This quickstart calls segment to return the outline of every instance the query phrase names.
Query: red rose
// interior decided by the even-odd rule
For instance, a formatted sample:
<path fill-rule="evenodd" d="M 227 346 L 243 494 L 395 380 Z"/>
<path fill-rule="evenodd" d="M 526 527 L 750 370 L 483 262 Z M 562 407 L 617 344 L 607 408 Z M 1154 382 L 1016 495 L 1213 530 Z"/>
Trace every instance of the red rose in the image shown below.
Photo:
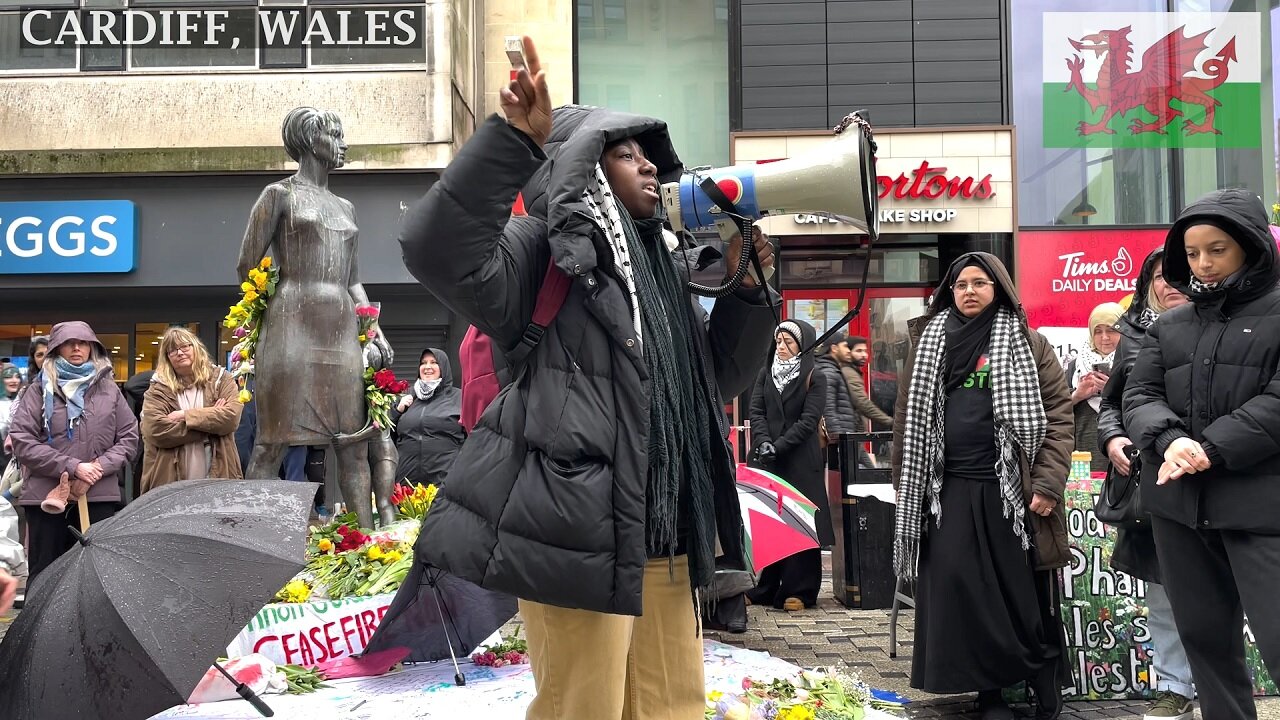
<path fill-rule="evenodd" d="M 393 371 L 385 368 L 377 371 L 374 375 L 374 383 L 377 388 L 388 391 L 396 381 Z"/>

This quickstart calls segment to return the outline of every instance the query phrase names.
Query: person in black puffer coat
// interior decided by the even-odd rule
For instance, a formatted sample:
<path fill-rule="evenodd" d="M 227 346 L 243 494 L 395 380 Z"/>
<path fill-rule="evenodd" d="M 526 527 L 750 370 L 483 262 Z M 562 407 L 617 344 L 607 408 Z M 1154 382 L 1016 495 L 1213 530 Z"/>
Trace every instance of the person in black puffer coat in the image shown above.
<path fill-rule="evenodd" d="M 1167 593 L 1160 583 L 1159 565 L 1153 533 L 1148 525 L 1118 529 L 1110 566 L 1147 582 L 1146 600 L 1149 629 L 1155 654 L 1153 673 L 1158 679 L 1150 716 L 1188 720 L 1192 717 L 1194 692 L 1192 673 L 1175 624 Z M 1165 311 L 1188 302 L 1186 296 L 1165 281 L 1163 275 L 1163 247 L 1151 252 L 1144 262 L 1139 274 L 1130 306 L 1114 327 L 1122 335 L 1112 361 L 1112 373 L 1102 393 L 1097 421 L 1098 449 L 1110 463 L 1109 472 L 1127 476 L 1131 471 L 1131 460 L 1125 449 L 1134 447 L 1124 424 L 1122 402 L 1124 389 L 1148 329 Z M 1177 710 L 1156 716 L 1156 709 Z"/>
<path fill-rule="evenodd" d="M 682 169 L 663 121 L 579 105 L 553 109 L 531 40 L 525 39 L 527 66 L 500 95 L 506 120 L 494 115 L 480 126 L 422 200 L 406 216 L 400 240 L 407 269 L 449 308 L 509 352 L 526 341 L 541 281 L 551 263 L 569 277 L 568 297 L 510 384 L 503 388 L 473 428 L 423 524 L 415 549 L 416 559 L 468 581 L 519 597 L 536 691 L 527 719 L 640 717 L 667 720 L 701 717 L 705 706 L 702 652 L 693 592 L 709 587 L 716 569 L 748 569 L 723 399 L 744 392 L 764 360 L 779 298 L 747 278 L 740 289 L 716 300 L 710 317 L 687 291 L 684 274 L 720 254 L 681 245 L 664 227 L 659 183 L 676 181 Z M 726 266 L 736 268 L 744 242 L 737 236 L 727 244 Z M 767 239 L 758 231 L 753 244 L 764 266 L 773 262 Z M 511 217 L 518 191 L 529 215 Z"/>
<path fill-rule="evenodd" d="M 460 423 L 461 391 L 454 386 L 449 358 L 442 349 L 428 348 L 421 353 L 418 378 L 405 396 L 398 401 L 391 413 L 399 458 L 396 471 L 396 481 L 401 482 L 442 485 L 466 436 Z"/>
<path fill-rule="evenodd" d="M 774 351 L 756 381 L 750 408 L 751 435 L 756 459 L 753 465 L 766 469 L 791 484 L 818 507 L 814 520 L 821 545 L 833 545 L 834 536 L 825 483 L 825 465 L 817 433 L 828 390 L 823 373 L 816 370 L 812 352 L 801 354 L 801 350 L 812 346 L 816 334 L 812 325 L 790 318 L 777 327 Z M 815 548 L 794 554 L 764 568 L 755 588 L 746 595 L 753 604 L 763 604 L 793 612 L 816 606 L 822 575 L 821 549 Z"/>
<path fill-rule="evenodd" d="M 1150 327 L 1123 394 L 1124 426 L 1142 453 L 1142 506 L 1151 513 L 1161 575 L 1196 682 L 1203 715 L 1207 718 L 1256 718 L 1243 644 L 1244 612 L 1272 679 L 1280 683 L 1280 611 L 1274 599 L 1280 591 L 1280 287 L 1280 266 L 1262 202 L 1246 189 L 1214 191 L 1186 208 L 1169 231 L 1165 245 L 1164 278 L 1192 301 L 1166 312 Z"/>

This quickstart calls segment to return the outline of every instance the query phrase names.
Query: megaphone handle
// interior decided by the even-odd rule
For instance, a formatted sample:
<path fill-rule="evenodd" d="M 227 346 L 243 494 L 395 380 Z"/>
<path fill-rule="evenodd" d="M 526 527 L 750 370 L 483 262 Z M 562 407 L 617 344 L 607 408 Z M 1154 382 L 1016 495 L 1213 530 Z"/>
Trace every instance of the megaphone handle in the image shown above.
<path fill-rule="evenodd" d="M 727 245 L 740 231 L 738 224 L 733 218 L 724 218 L 716 220 L 716 226 L 722 240 Z M 761 268 L 766 276 L 763 282 L 754 266 L 748 270 L 757 283 L 762 285 L 773 276 L 774 267 L 771 266 L 767 268 Z M 751 246 L 747 244 L 753 241 L 744 237 L 744 243 L 743 252 L 748 253 L 752 252 Z"/>

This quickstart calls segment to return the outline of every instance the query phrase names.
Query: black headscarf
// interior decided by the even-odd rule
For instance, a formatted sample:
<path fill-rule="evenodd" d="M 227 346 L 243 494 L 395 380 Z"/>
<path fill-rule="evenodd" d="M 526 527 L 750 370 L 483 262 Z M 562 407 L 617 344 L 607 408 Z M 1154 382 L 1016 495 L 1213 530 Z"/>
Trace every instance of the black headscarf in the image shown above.
<path fill-rule="evenodd" d="M 1008 295 L 996 280 L 996 275 L 979 256 L 971 255 L 964 262 L 953 264 L 945 285 L 948 290 L 965 268 L 973 266 L 982 269 L 996 285 L 995 300 L 978 315 L 972 318 L 964 316 L 952 301 L 951 312 L 946 321 L 946 361 L 944 391 L 949 392 L 964 383 L 976 367 L 981 356 L 988 348 L 990 333 L 1000 307 L 1009 305 Z"/>

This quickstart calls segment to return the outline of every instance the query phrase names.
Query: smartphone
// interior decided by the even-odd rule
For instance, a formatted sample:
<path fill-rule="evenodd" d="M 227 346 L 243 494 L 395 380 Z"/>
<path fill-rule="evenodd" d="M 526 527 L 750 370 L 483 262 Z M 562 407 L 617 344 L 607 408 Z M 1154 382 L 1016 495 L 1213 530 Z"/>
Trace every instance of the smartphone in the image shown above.
<path fill-rule="evenodd" d="M 511 63 L 513 71 L 518 71 L 527 67 L 523 50 L 523 40 L 521 36 L 517 35 L 509 35 L 504 37 L 504 46 L 506 54 Z"/>
<path fill-rule="evenodd" d="M 1111 363 L 1107 362 L 1102 362 L 1100 363 L 1095 363 L 1091 368 L 1096 372 L 1097 372 L 1109 375 L 1111 372 Z"/>

